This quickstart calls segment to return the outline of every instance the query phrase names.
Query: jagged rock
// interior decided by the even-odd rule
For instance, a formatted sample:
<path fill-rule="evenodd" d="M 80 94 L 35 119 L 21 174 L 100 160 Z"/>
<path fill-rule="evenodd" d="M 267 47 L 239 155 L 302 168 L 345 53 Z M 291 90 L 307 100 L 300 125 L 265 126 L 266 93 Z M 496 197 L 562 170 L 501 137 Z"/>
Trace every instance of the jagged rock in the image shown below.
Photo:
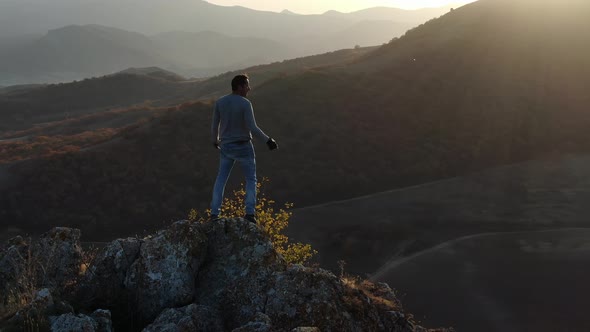
<path fill-rule="evenodd" d="M 21 328 L 26 330 L 29 326 L 34 325 L 41 327 L 44 327 L 48 325 L 47 316 L 50 307 L 54 305 L 54 301 L 49 289 L 44 288 L 38 291 L 34 296 L 33 301 L 17 312 L 11 319 L 9 323 L 16 328 Z"/>
<path fill-rule="evenodd" d="M 141 240 L 136 238 L 128 238 L 126 239 L 117 239 L 109 244 L 99 253 L 86 273 L 76 294 L 76 302 L 81 306 L 87 309 L 97 307 L 108 308 L 118 312 L 126 310 L 129 295 L 125 287 L 125 280 L 128 272 L 131 266 L 139 256 Z"/>
<path fill-rule="evenodd" d="M 34 272 L 28 279 L 24 272 L 27 265 L 28 259 L 31 254 L 29 245 L 30 239 L 27 241 L 20 236 L 18 236 L 9 240 L 5 249 L 0 252 L 0 313 L 8 311 L 22 298 L 22 294 L 30 293 L 30 286 L 34 281 Z"/>
<path fill-rule="evenodd" d="M 15 330 L 42 330 L 48 328 L 49 324 L 49 316 L 52 315 L 73 312 L 73 308 L 63 301 L 54 300 L 50 290 L 46 288 L 36 291 L 32 301 L 21 309 L 9 320 L 7 322 L 6 326 Z"/>
<path fill-rule="evenodd" d="M 110 319 L 110 311 L 106 310 L 97 310 L 90 316 L 80 314 L 76 315 L 72 313 L 65 314 L 58 316 L 53 316 L 50 318 L 51 324 L 51 332 L 58 332 L 112 332 L 112 323 Z"/>
<path fill-rule="evenodd" d="M 47 287 L 55 291 L 60 291 L 69 283 L 77 277 L 80 268 L 82 253 L 80 242 L 80 230 L 58 227 L 42 235 L 36 243 L 32 244 L 30 239 L 24 239 L 19 236 L 9 240 L 7 248 L 0 252 L 0 313 L 9 311 L 17 307 L 24 301 L 33 301 L 32 296 L 36 289 Z"/>
<path fill-rule="evenodd" d="M 54 305 L 54 303 L 53 298 L 49 289 L 45 288 L 38 291 L 35 296 L 34 303 L 36 303 L 46 307 L 49 306 Z"/>
<path fill-rule="evenodd" d="M 0 312 L 8 309 L 15 301 L 20 302 L 24 299 L 32 300 L 31 296 L 35 289 L 46 287 L 54 289 L 61 289 L 78 275 L 82 254 L 80 243 L 80 230 L 58 227 L 42 235 L 35 244 L 31 244 L 31 239 L 24 239 L 19 236 L 9 240 L 7 248 L 0 252 L 0 306 Z"/>
<path fill-rule="evenodd" d="M 388 326 L 391 321 L 387 315 L 385 309 L 374 305 L 369 297 L 361 291 L 346 285 L 332 273 L 321 269 L 313 269 L 294 264 L 287 271 L 277 274 L 274 285 L 267 293 L 268 299 L 265 312 L 274 322 L 280 322 L 280 328 L 292 329 L 301 326 L 316 326 L 322 331 L 386 331 Z M 412 329 L 403 327 L 400 331 L 412 331 Z M 389 331 L 398 331 L 393 329 Z"/>
<path fill-rule="evenodd" d="M 293 332 L 321 332 L 321 330 L 319 328 L 315 327 L 299 327 L 294 329 L 290 331 Z"/>
<path fill-rule="evenodd" d="M 91 314 L 91 318 L 92 318 L 97 322 L 98 326 L 97 331 L 104 332 L 111 332 L 113 331 L 112 324 L 111 312 L 108 310 L 99 309 L 97 310 Z"/>
<path fill-rule="evenodd" d="M 220 332 L 224 331 L 223 324 L 216 312 L 209 307 L 192 304 L 183 308 L 173 309 L 167 309 L 162 312 L 154 322 L 143 330 L 143 332 L 159 332 L 163 331 L 176 332 L 188 332 L 192 331 L 213 332 Z"/>
<path fill-rule="evenodd" d="M 240 327 L 254 320 L 257 313 L 264 311 L 267 300 L 266 291 L 274 278 L 274 273 L 285 270 L 287 265 L 283 258 L 277 253 L 272 244 L 261 229 L 242 218 L 236 219 L 221 219 L 204 225 L 205 231 L 209 239 L 209 249 L 207 253 L 207 258 L 197 281 L 198 289 L 196 296 L 196 302 L 206 304 L 218 309 L 222 313 L 222 317 L 227 327 L 234 328 Z"/>
<path fill-rule="evenodd" d="M 93 332 L 97 331 L 98 327 L 98 323 L 93 319 L 91 317 L 80 314 L 76 315 L 71 313 L 60 315 L 61 316 L 52 317 L 51 324 L 51 332 L 77 332 L 81 331 L 86 332 Z"/>
<path fill-rule="evenodd" d="M 53 289 L 39 292 L 30 309 L 19 316 L 36 314 L 47 321 L 48 315 L 52 316 L 51 328 L 60 331 L 111 331 L 113 320 L 118 330 L 134 330 L 145 327 L 144 331 L 208 331 L 263 332 L 294 331 L 298 332 L 363 331 L 424 331 L 401 312 L 401 305 L 388 285 L 342 280 L 330 272 L 320 269 L 287 264 L 274 248 L 267 235 L 256 225 L 241 218 L 219 220 L 202 224 L 185 221 L 176 222 L 168 228 L 144 239 L 120 239 L 112 242 L 96 257 L 83 280 L 78 286 L 78 297 L 86 313 L 98 308 L 117 309 L 111 321 L 111 311 L 97 310 L 90 316 L 74 315 L 73 309 L 61 301 L 49 301 Z M 49 233 L 37 244 L 32 246 L 22 239 L 15 239 L 10 247 L 0 255 L 0 265 L 35 250 L 45 250 L 48 258 L 40 258 L 44 262 L 50 262 L 49 257 L 59 253 L 68 257 L 54 259 L 57 265 L 44 275 L 48 285 L 58 285 L 67 281 L 79 255 L 79 232 L 58 228 Z M 9 271 L 23 274 L 26 269 L 19 267 Z M 55 274 L 59 271 L 66 271 L 66 277 L 61 278 Z M 0 277 L 6 278 L 7 272 L 3 271 Z M 29 258 L 22 260 L 25 267 Z"/>
<path fill-rule="evenodd" d="M 369 291 L 373 296 L 386 300 L 391 302 L 391 304 L 400 310 L 402 309 L 402 305 L 395 295 L 394 291 L 393 291 L 388 284 L 382 282 L 374 283 L 364 282 L 363 285 L 365 290 Z"/>
<path fill-rule="evenodd" d="M 257 313 L 254 321 L 247 324 L 239 328 L 233 329 L 232 332 L 267 332 L 272 331 L 272 323 L 270 318 L 265 314 L 261 313 Z"/>
<path fill-rule="evenodd" d="M 261 322 L 251 322 L 239 328 L 233 329 L 232 332 L 267 332 L 271 331 L 271 326 Z"/>
<path fill-rule="evenodd" d="M 62 227 L 56 227 L 41 236 L 39 240 L 34 247 L 34 252 L 36 261 L 37 275 L 39 278 L 40 285 L 57 288 L 61 288 L 68 282 L 75 278 L 79 274 L 82 257 L 82 250 L 80 242 L 80 237 L 81 233 L 79 229 L 75 229 Z"/>
<path fill-rule="evenodd" d="M 195 280 L 200 272 L 200 267 L 207 253 L 207 236 L 203 232 L 199 224 L 182 221 L 173 224 L 169 229 L 158 232 L 155 236 L 145 239 L 140 248 L 139 257 L 130 267 L 125 280 L 125 286 L 132 293 L 135 300 L 135 305 L 142 321 L 150 322 L 164 309 L 189 305 L 193 300 L 196 288 Z"/>

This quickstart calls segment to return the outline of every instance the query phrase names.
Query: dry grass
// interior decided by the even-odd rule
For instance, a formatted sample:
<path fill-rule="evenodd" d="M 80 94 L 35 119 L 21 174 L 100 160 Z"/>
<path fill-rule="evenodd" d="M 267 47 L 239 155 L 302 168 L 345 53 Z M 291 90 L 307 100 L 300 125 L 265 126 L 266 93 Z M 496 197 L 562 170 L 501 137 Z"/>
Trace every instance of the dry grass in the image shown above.
<path fill-rule="evenodd" d="M 402 307 L 396 302 L 379 296 L 375 294 L 375 290 L 378 288 L 376 284 L 368 280 L 359 278 L 358 276 L 346 276 L 340 279 L 346 287 L 362 292 L 372 303 L 389 311 L 402 311 Z"/>

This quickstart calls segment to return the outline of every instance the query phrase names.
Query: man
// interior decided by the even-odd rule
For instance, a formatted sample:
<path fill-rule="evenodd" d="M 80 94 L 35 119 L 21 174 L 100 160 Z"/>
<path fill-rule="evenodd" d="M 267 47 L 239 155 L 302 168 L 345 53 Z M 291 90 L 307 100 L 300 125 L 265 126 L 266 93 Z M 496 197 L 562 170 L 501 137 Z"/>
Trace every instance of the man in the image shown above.
<path fill-rule="evenodd" d="M 250 90 L 249 79 L 246 75 L 237 75 L 231 82 L 233 92 L 219 99 L 215 105 L 212 124 L 212 134 L 213 146 L 220 151 L 220 163 L 218 175 L 215 182 L 211 206 L 211 221 L 219 217 L 226 184 L 235 162 L 239 162 L 246 181 L 246 189 L 245 206 L 246 211 L 245 218 L 252 223 L 256 223 L 255 213 L 257 184 L 255 154 L 252 142 L 252 134 L 266 143 L 270 150 L 278 149 L 278 144 L 258 127 L 255 120 L 251 102 L 246 98 Z"/>

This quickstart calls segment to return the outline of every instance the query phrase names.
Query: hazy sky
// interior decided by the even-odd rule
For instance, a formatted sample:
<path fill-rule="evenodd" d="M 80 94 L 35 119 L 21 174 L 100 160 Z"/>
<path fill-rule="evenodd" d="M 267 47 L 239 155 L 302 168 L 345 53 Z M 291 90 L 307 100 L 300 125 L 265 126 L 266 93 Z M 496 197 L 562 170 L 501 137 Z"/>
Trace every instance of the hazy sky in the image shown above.
<path fill-rule="evenodd" d="M 328 10 L 335 10 L 343 12 L 349 12 L 372 7 L 382 6 L 409 9 L 414 9 L 428 7 L 438 7 L 452 4 L 455 5 L 460 5 L 475 1 L 476 0 L 207 0 L 208 2 L 220 5 L 227 6 L 238 5 L 254 9 L 273 11 L 282 11 L 284 8 L 297 13 L 306 14 L 313 14 L 322 13 Z"/>

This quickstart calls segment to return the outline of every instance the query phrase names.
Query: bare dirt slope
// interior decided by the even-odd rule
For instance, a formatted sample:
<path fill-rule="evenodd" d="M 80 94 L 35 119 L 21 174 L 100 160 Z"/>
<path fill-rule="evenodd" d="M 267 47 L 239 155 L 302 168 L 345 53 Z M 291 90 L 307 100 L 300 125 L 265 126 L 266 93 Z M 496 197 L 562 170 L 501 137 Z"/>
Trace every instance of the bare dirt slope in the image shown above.
<path fill-rule="evenodd" d="M 488 232 L 543 230 L 568 227 L 589 227 L 587 216 L 590 212 L 587 202 L 590 198 L 590 156 L 576 156 L 572 155 L 496 168 L 470 175 L 348 200 L 295 210 L 289 232 L 295 240 L 310 242 L 320 253 L 319 259 L 324 266 L 336 267 L 336 262 L 341 259 L 346 260 L 348 272 L 370 274 L 392 259 L 401 258 L 459 237 Z"/>
<path fill-rule="evenodd" d="M 429 324 L 453 326 L 459 331 L 589 331 L 590 327 L 586 310 L 590 305 L 590 285 L 586 282 L 590 277 L 590 229 L 565 229 L 550 231 L 536 231 L 478 235 L 447 243 L 433 250 L 426 250 L 408 259 L 385 265 L 374 279 L 386 282 L 394 288 L 403 301 L 406 310 L 414 313 L 418 321 Z"/>

